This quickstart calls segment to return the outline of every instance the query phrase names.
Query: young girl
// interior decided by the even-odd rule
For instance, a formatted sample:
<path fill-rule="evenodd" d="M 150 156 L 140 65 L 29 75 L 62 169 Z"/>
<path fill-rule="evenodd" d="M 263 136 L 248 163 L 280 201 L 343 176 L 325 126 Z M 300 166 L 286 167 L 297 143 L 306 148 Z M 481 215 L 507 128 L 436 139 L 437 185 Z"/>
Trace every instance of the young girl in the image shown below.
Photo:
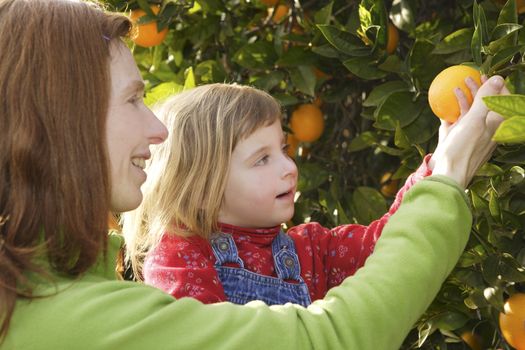
<path fill-rule="evenodd" d="M 128 251 L 137 277 L 143 276 L 146 283 L 157 287 L 178 298 L 189 296 L 206 303 L 226 301 L 242 304 L 259 299 L 270 305 L 291 302 L 305 306 L 315 300 L 323 298 L 329 289 L 338 285 L 365 263 L 390 216 L 397 210 L 406 191 L 419 180 L 431 174 L 428 155 L 416 172 L 410 176 L 398 193 L 388 213 L 368 226 L 352 224 L 328 229 L 314 222 L 292 227 L 285 234 L 280 227 L 293 216 L 298 173 L 295 163 L 287 156 L 285 138 L 281 126 L 281 107 L 268 93 L 245 86 L 220 84 L 202 86 L 174 96 L 162 106 L 158 113 L 170 132 L 168 140 L 154 150 L 149 168 L 149 176 L 144 188 L 144 198 L 141 207 L 124 217 L 124 232 L 128 245 Z"/>

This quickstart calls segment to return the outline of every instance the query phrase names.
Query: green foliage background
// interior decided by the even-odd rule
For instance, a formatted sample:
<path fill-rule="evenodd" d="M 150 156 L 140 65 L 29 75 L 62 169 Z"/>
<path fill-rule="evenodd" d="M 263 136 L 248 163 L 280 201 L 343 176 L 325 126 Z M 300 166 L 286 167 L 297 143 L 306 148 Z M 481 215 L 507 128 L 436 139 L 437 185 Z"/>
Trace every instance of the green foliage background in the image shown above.
<path fill-rule="evenodd" d="M 379 0 L 279 1 L 289 7 L 288 16 L 279 24 L 272 20 L 272 9 L 258 0 L 197 0 L 131 1 L 107 0 L 109 7 L 121 11 L 148 7 L 152 2 L 163 6 L 157 20 L 160 28 L 169 27 L 169 35 L 162 45 L 147 49 L 134 46 L 134 55 L 147 83 L 146 101 L 150 105 L 182 89 L 215 82 L 234 82 L 252 85 L 268 91 L 282 103 L 287 119 L 298 104 L 311 102 L 317 97 L 321 98 L 326 127 L 321 139 L 311 144 L 302 144 L 296 159 L 300 172 L 299 197 L 293 224 L 313 219 L 328 227 L 352 222 L 366 224 L 382 215 L 394 198 L 383 196 L 379 190 L 386 182 L 405 179 L 436 146 L 439 122 L 428 107 L 427 92 L 432 79 L 447 66 L 464 63 L 477 66 L 487 75 L 502 74 L 513 96 L 487 98 L 486 102 L 507 119 L 495 135 L 500 144 L 490 162 L 480 170 L 468 190 L 475 218 L 470 241 L 460 261 L 427 312 L 415 326 L 402 348 L 445 349 L 469 349 L 459 336 L 465 332 L 474 332 L 480 349 L 510 349 L 501 336 L 497 320 L 505 299 L 514 293 L 524 291 L 525 172 L 523 166 L 525 159 L 525 97 L 525 75 L 524 70 L 525 32 L 522 27 L 524 18 L 517 11 L 515 0 L 504 3 L 496 1 Z M 386 26 L 389 20 L 399 29 L 400 40 L 396 51 L 390 55 L 385 50 L 388 38 Z M 394 174 L 387 180 L 383 179 L 385 173 Z"/>

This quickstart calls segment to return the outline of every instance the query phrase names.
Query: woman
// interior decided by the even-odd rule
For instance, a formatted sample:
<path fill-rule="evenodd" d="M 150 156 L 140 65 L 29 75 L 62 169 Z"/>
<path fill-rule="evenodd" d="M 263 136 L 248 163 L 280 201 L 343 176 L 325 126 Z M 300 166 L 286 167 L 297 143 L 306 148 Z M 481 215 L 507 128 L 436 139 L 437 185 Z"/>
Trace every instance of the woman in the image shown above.
<path fill-rule="evenodd" d="M 142 103 L 143 83 L 129 51 L 119 39 L 129 32 L 129 23 L 125 18 L 105 13 L 94 5 L 72 0 L 0 0 L 0 176 L 0 318 L 2 335 L 0 349 L 141 349 L 145 348 L 208 349 L 306 349 L 310 348 L 397 349 L 415 321 L 429 304 L 462 252 L 470 231 L 471 217 L 463 190 L 474 172 L 494 148 L 490 138 L 501 119 L 488 111 L 479 98 L 501 91 L 503 80 L 496 76 L 482 86 L 470 111 L 448 134 L 442 154 L 437 155 L 433 176 L 420 182 L 409 191 L 397 213 L 391 218 L 366 265 L 354 276 L 329 292 L 325 298 L 306 308 L 290 304 L 270 308 L 258 301 L 241 307 L 228 303 L 205 305 L 189 298 L 177 300 L 151 287 L 117 280 L 114 275 L 115 253 L 122 243 L 118 236 L 106 236 L 108 211 L 125 211 L 136 207 L 141 201 L 140 185 L 145 181 L 144 162 L 149 156 L 149 146 L 163 141 L 167 135 L 166 129 Z M 465 152 L 447 152 L 447 148 L 462 147 Z M 373 326 L 375 337 L 367 336 Z M 377 270 L 383 271 L 379 280 Z"/>

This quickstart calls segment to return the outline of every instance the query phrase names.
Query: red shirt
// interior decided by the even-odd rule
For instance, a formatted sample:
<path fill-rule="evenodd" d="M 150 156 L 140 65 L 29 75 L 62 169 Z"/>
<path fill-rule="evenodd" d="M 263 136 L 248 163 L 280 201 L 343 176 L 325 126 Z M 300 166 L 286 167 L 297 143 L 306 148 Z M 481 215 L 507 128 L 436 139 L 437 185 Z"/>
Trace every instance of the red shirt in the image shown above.
<path fill-rule="evenodd" d="M 308 287 L 312 301 L 323 298 L 329 289 L 340 284 L 345 278 L 352 275 L 360 268 L 371 253 L 388 219 L 398 208 L 405 192 L 419 180 L 431 174 L 428 164 L 429 154 L 417 171 L 410 176 L 398 193 L 388 213 L 368 226 L 353 224 L 339 226 L 332 229 L 326 228 L 315 222 L 303 224 L 290 228 L 287 233 L 294 241 L 301 267 L 301 275 Z M 186 297 L 193 297 L 205 303 L 213 303 L 227 300 L 214 266 L 215 258 L 211 246 L 207 240 L 198 236 L 186 238 L 165 233 L 159 245 L 148 254 L 144 267 L 145 282 L 161 289 L 177 298 Z M 280 226 L 262 229 L 250 229 L 221 224 L 220 227 L 222 232 L 231 234 L 236 244 L 240 257 L 243 261 L 246 269 L 259 274 L 276 277 L 273 261 L 271 243 L 280 230 Z"/>

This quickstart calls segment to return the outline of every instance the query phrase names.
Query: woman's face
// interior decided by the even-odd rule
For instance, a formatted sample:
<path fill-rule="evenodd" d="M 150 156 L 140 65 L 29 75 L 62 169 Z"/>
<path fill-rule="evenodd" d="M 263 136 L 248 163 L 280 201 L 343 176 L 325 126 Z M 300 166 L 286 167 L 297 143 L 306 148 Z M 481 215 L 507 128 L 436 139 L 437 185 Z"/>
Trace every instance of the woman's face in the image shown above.
<path fill-rule="evenodd" d="M 122 212 L 134 209 L 140 204 L 142 198 L 141 185 L 146 181 L 146 173 L 144 172 L 145 162 L 150 156 L 149 145 L 163 142 L 168 135 L 168 131 L 143 102 L 144 84 L 135 62 L 129 50 L 122 42 L 114 41 L 111 46 L 111 60 L 110 64 L 111 90 L 107 120 L 106 134 L 110 164 L 111 196 L 111 210 L 115 212 Z"/>

